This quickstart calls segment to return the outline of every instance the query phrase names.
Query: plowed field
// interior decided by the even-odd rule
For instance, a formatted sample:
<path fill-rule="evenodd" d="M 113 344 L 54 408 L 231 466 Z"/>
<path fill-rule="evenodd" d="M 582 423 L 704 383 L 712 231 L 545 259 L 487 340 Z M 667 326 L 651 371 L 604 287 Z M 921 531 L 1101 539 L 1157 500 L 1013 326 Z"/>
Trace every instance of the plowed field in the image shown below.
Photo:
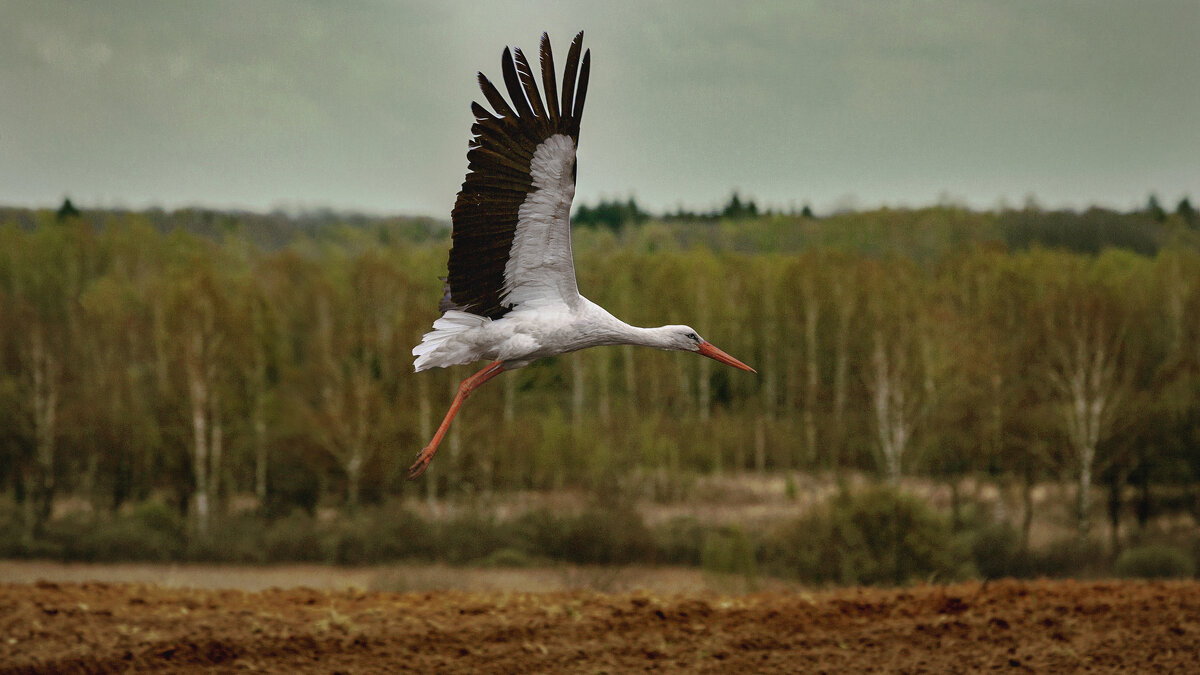
<path fill-rule="evenodd" d="M 452 592 L 392 593 L 337 590 L 204 590 L 132 584 L 48 582 L 0 585 L 0 673 L 211 672 L 379 673 L 390 672 L 622 672 L 648 670 L 703 672 L 956 672 L 990 670 L 1035 672 L 1116 671 L 1197 672 L 1200 667 L 1200 584 L 1193 582 L 1022 582 L 1007 581 L 889 590 L 862 589 L 746 595 L 565 592 Z"/>

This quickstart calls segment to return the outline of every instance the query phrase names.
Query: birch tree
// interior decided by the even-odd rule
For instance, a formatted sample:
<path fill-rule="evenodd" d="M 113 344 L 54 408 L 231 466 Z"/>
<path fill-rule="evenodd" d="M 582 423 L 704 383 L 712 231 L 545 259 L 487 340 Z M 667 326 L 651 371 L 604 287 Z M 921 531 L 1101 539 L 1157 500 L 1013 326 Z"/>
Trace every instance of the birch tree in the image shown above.
<path fill-rule="evenodd" d="M 905 456 L 911 446 L 918 416 L 926 396 L 926 388 L 920 344 L 924 327 L 918 310 L 916 272 L 905 263 L 895 263 L 885 268 L 873 265 L 870 269 L 869 296 L 867 302 L 868 320 L 871 326 L 869 363 L 865 367 L 864 379 L 869 395 L 877 446 L 884 474 L 891 485 L 898 484 L 904 468 Z"/>
<path fill-rule="evenodd" d="M 846 441 L 848 434 L 847 408 L 849 399 L 849 379 L 851 351 L 851 329 L 859 307 L 857 266 L 839 263 L 833 271 L 829 289 L 833 308 L 833 358 L 832 403 L 830 443 L 830 464 L 837 470 L 841 470 L 845 457 Z"/>
<path fill-rule="evenodd" d="M 219 301 L 210 277 L 199 271 L 198 276 L 180 280 L 172 314 L 175 320 L 172 340 L 177 348 L 186 391 L 187 417 L 191 433 L 190 453 L 193 484 L 191 511 L 195 527 L 201 535 L 208 534 L 212 510 L 217 501 L 225 438 L 218 378 L 225 355 L 225 337 L 218 328 Z"/>
<path fill-rule="evenodd" d="M 1094 276 L 1085 261 L 1046 254 L 1053 259 L 1043 261 L 1041 268 L 1054 276 L 1047 279 L 1040 311 L 1044 332 L 1042 361 L 1045 380 L 1057 406 L 1075 471 L 1077 498 L 1077 525 L 1079 537 L 1087 538 L 1091 528 L 1091 496 L 1099 445 L 1109 437 L 1116 413 L 1125 395 L 1128 376 L 1123 352 L 1126 318 L 1115 289 L 1105 287 L 1105 281 Z"/>

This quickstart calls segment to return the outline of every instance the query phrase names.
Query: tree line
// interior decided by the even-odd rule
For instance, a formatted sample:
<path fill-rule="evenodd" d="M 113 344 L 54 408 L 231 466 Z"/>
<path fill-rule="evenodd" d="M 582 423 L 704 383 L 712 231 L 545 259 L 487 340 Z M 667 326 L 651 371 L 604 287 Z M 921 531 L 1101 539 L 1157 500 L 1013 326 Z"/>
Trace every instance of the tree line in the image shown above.
<path fill-rule="evenodd" d="M 760 372 L 753 378 L 687 355 L 624 347 L 593 350 L 550 360 L 505 375 L 473 397 L 425 480 L 409 484 L 403 471 L 427 440 L 467 368 L 413 374 L 410 351 L 435 318 L 449 236 L 423 221 L 332 225 L 287 233 L 287 241 L 264 244 L 237 218 L 203 237 L 184 227 L 162 227 L 154 214 L 28 212 L 0 227 L 0 485 L 24 510 L 31 538 L 49 521 L 56 500 L 73 496 L 101 512 L 156 496 L 173 505 L 200 533 L 236 499 L 248 496 L 267 515 L 332 503 L 351 510 L 394 494 L 429 498 L 522 489 L 636 490 L 659 499 L 681 498 L 688 475 L 756 471 L 870 471 L 893 483 L 909 473 L 946 479 L 984 474 L 1031 488 L 1046 478 L 1076 485 L 1078 531 L 1086 536 L 1095 519 L 1094 486 L 1106 486 L 1117 503 L 1133 488 L 1140 520 L 1168 507 L 1200 510 L 1200 246 L 1182 217 L 1107 216 L 985 213 L 939 208 L 850 214 L 820 220 L 776 215 L 706 224 L 653 221 L 633 230 L 576 232 L 577 271 L 582 292 L 637 326 L 685 322 Z M 1144 224 L 1151 247 L 1097 245 L 1094 251 L 1005 242 L 1004 223 L 1060 222 L 1117 236 Z"/>

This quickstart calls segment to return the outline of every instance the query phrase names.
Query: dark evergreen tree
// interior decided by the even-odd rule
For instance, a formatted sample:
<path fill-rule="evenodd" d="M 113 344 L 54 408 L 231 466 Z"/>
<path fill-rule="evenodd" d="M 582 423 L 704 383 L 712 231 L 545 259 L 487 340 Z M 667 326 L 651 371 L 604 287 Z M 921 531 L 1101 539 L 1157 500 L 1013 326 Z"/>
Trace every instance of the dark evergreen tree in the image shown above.
<path fill-rule="evenodd" d="M 1197 213 L 1187 197 L 1183 197 L 1179 202 L 1176 209 L 1176 214 L 1182 218 L 1189 226 L 1194 226 L 1197 221 Z"/>
<path fill-rule="evenodd" d="M 1166 213 L 1155 194 L 1151 193 L 1149 197 L 1144 211 L 1151 216 L 1155 221 L 1161 223 L 1166 219 Z"/>
<path fill-rule="evenodd" d="M 73 204 L 69 197 L 64 199 L 62 204 L 56 213 L 56 220 L 62 222 L 70 218 L 75 218 L 81 216 L 80 212 Z"/>

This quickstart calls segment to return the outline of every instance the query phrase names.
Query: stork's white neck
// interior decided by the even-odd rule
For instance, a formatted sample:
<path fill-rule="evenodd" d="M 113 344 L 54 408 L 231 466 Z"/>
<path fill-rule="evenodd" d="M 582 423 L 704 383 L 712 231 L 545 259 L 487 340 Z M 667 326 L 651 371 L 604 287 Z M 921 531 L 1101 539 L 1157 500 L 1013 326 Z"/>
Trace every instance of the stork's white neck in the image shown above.
<path fill-rule="evenodd" d="M 678 349 L 678 341 L 674 335 L 678 326 L 643 327 L 627 326 L 630 331 L 628 344 L 632 344 L 662 349 Z"/>
<path fill-rule="evenodd" d="M 587 307 L 585 312 L 589 319 L 585 322 L 595 334 L 590 342 L 596 345 L 619 345 L 626 344 L 671 350 L 687 348 L 686 344 L 680 340 L 680 331 L 687 327 L 671 325 L 656 327 L 640 327 L 631 325 L 620 320 L 595 303 L 586 300 Z"/>

